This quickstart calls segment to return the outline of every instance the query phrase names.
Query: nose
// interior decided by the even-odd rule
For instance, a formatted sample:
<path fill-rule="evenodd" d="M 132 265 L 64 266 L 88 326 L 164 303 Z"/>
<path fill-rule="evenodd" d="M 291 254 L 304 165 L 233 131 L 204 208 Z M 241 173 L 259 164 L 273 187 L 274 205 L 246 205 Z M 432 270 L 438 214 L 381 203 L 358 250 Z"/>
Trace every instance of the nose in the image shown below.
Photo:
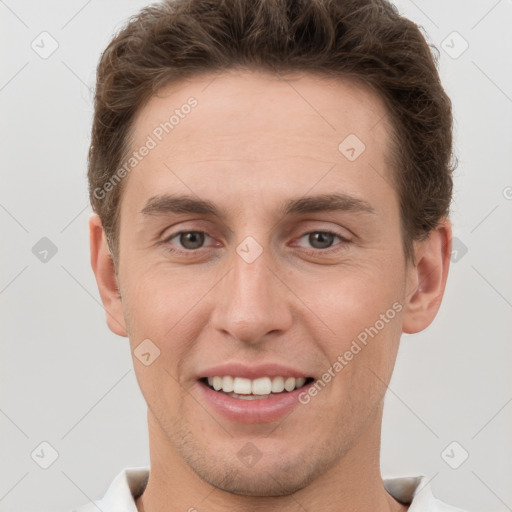
<path fill-rule="evenodd" d="M 292 314 L 291 310 L 293 294 L 280 276 L 280 272 L 272 262 L 272 258 L 268 249 L 264 249 L 262 253 L 252 262 L 234 251 L 229 271 L 215 289 L 215 304 L 211 320 L 213 327 L 224 335 L 249 344 L 256 345 L 268 339 L 269 334 L 282 334 L 292 326 Z"/>

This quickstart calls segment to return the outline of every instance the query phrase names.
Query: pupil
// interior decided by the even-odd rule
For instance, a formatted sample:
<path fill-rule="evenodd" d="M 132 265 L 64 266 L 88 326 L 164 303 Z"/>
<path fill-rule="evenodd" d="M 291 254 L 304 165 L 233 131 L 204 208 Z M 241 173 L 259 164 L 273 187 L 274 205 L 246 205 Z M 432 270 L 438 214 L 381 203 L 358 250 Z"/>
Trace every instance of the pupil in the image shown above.
<path fill-rule="evenodd" d="M 187 249 L 196 249 L 200 247 L 204 241 L 204 233 L 198 232 L 188 232 L 186 233 L 182 233 L 180 237 L 180 243 Z"/>
<path fill-rule="evenodd" d="M 332 243 L 333 239 L 335 235 L 331 233 L 327 233 L 317 232 L 318 233 L 313 233 L 309 235 L 309 241 L 313 247 L 318 248 L 328 248 Z M 320 247 L 316 246 L 317 242 L 320 242 Z"/>

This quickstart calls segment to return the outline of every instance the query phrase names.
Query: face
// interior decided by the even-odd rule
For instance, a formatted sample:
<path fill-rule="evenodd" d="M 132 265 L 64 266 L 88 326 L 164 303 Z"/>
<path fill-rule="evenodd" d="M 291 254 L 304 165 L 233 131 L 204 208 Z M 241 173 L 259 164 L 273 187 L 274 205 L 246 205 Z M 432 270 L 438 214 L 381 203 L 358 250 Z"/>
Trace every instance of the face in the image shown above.
<path fill-rule="evenodd" d="M 220 75 L 201 76 L 160 90 L 135 118 L 131 149 L 150 148 L 125 178 L 121 210 L 118 282 L 122 299 L 111 307 L 111 330 L 129 336 L 137 378 L 148 407 L 149 428 L 164 463 L 182 463 L 215 487 L 239 494 L 270 496 L 289 494 L 336 467 L 357 447 L 366 432 L 378 430 L 383 396 L 392 371 L 404 323 L 405 305 L 414 280 L 403 255 L 398 201 L 390 165 L 390 130 L 384 105 L 378 96 L 355 82 L 300 75 L 281 78 L 260 73 L 235 71 Z"/>

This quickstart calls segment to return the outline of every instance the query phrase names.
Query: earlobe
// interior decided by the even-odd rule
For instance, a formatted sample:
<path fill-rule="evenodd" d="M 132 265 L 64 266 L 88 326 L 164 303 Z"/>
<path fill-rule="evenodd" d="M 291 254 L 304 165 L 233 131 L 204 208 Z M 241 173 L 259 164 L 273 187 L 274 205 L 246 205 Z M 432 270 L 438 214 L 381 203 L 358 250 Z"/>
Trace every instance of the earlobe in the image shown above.
<path fill-rule="evenodd" d="M 127 333 L 118 283 L 113 261 L 111 256 L 104 231 L 99 216 L 95 213 L 90 216 L 89 222 L 90 250 L 91 264 L 96 280 L 101 299 L 106 313 L 107 324 L 111 331 L 120 336 L 127 337 Z"/>
<path fill-rule="evenodd" d="M 411 263 L 408 272 L 408 282 L 410 287 L 406 292 L 402 331 L 410 334 L 422 331 L 432 323 L 439 309 L 443 297 L 447 279 L 450 261 L 452 240 L 451 224 L 448 219 L 443 219 L 435 229 L 431 231 L 427 239 L 415 243 L 415 265 Z"/>

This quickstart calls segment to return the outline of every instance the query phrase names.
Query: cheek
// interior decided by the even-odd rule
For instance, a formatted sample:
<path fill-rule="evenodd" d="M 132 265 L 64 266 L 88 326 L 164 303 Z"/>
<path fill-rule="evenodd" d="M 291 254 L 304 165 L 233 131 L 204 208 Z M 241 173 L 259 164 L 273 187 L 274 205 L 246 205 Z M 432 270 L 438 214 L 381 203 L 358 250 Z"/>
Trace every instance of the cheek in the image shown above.
<path fill-rule="evenodd" d="M 366 267 L 340 269 L 329 276 L 309 282 L 309 291 L 302 276 L 302 282 L 297 280 L 297 295 L 301 296 L 310 311 L 307 315 L 310 332 L 319 334 L 315 337 L 318 347 L 327 357 L 331 365 L 341 355 L 346 353 L 352 367 L 352 360 L 357 360 L 359 364 L 370 365 L 376 368 L 390 366 L 401 335 L 401 315 L 402 305 L 401 301 L 403 284 L 396 271 L 392 272 L 384 265 L 373 264 Z"/>
<path fill-rule="evenodd" d="M 154 332 L 165 332 L 182 319 L 193 306 L 208 290 L 207 280 L 193 278 L 192 274 L 179 268 L 174 269 L 166 268 L 158 264 L 151 268 L 133 265 L 131 271 L 126 273 L 123 280 L 126 290 L 126 300 L 124 304 L 138 323 L 148 324 Z"/>
<path fill-rule="evenodd" d="M 195 341 L 199 336 L 196 330 L 197 323 L 193 321 L 193 305 L 197 303 L 196 292 L 182 279 L 169 275 L 165 278 L 163 274 L 158 272 L 139 272 L 138 274 L 132 273 L 126 280 L 127 290 L 124 304 L 125 312 L 130 320 L 130 343 L 136 376 L 142 393 L 150 409 L 163 422 L 169 413 L 164 411 L 176 410 L 176 404 L 181 401 L 180 366 L 187 361 L 195 346 Z M 149 352 L 154 360 L 147 366 L 144 361 L 144 352 Z M 144 351 L 139 348 L 145 346 Z"/>
<path fill-rule="evenodd" d="M 362 320 L 377 320 L 380 313 L 384 313 L 395 301 L 400 299 L 401 295 L 402 285 L 397 276 L 387 272 L 377 264 L 372 267 L 362 268 L 348 267 L 341 267 L 336 271 L 322 275 L 318 275 L 311 279 L 306 279 L 304 275 L 295 277 L 295 289 L 300 297 L 307 298 L 305 302 L 312 305 L 312 309 L 320 318 L 325 319 L 328 326 L 337 331 L 336 326 L 344 328 L 338 334 L 345 332 L 350 325 L 360 325 Z"/>
<path fill-rule="evenodd" d="M 181 269 L 173 270 L 157 268 L 148 271 L 132 272 L 126 279 L 126 292 L 123 306 L 130 321 L 130 341 L 133 351 L 142 340 L 149 339 L 156 344 L 160 352 L 158 362 L 176 377 L 179 373 L 177 364 L 182 364 L 193 352 L 203 326 L 207 324 L 206 313 L 201 306 L 201 302 L 214 282 L 205 275 L 193 277 L 189 272 L 185 272 Z"/>
<path fill-rule="evenodd" d="M 319 326 L 318 319 L 314 320 L 310 327 L 312 333 L 318 333 L 314 337 L 317 350 L 324 354 L 324 372 L 320 379 L 328 383 L 330 396 L 329 400 L 317 402 L 317 407 L 325 407 L 326 418 L 330 414 L 329 409 L 334 404 L 344 404 L 332 412 L 344 425 L 353 425 L 356 417 L 363 422 L 383 397 L 392 372 L 401 334 L 401 308 L 398 280 L 392 281 L 379 273 L 347 276 L 334 283 L 330 280 L 315 296 L 315 312 L 329 328 L 328 332 Z M 376 282 L 377 276 L 382 279 Z"/>

